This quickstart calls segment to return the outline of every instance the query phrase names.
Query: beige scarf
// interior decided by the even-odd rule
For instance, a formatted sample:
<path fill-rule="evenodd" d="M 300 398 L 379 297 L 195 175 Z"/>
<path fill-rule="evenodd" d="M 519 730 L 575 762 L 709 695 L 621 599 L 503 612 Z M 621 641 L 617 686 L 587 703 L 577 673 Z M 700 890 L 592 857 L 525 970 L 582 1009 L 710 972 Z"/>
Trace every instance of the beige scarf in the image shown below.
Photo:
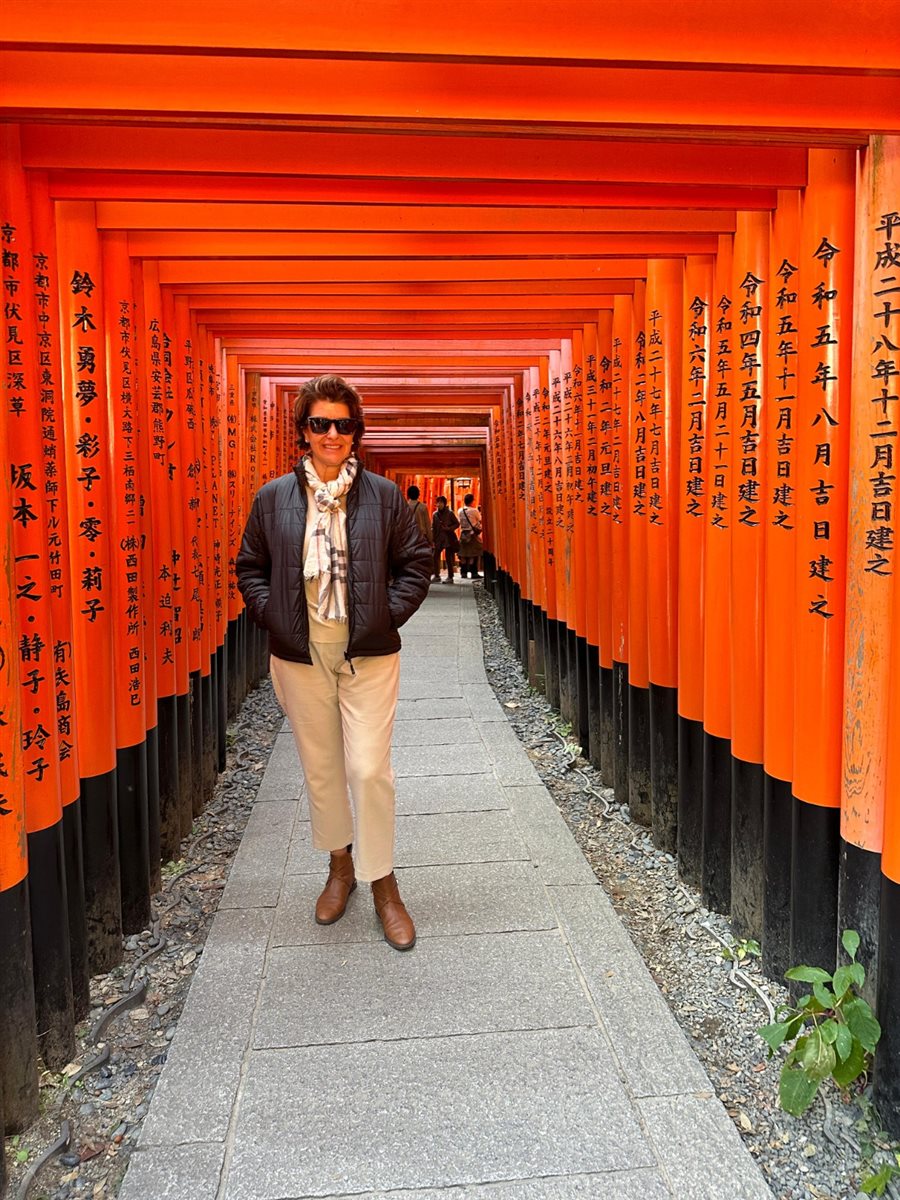
<path fill-rule="evenodd" d="M 319 479 L 309 454 L 302 459 L 307 484 L 313 490 L 318 516 L 312 532 L 303 572 L 306 580 L 318 580 L 317 612 L 320 619 L 345 622 L 348 614 L 347 577 L 348 561 L 346 514 L 340 503 L 340 498 L 348 492 L 355 478 L 359 464 L 357 458 L 351 455 L 344 463 L 336 480 L 325 482 Z"/>

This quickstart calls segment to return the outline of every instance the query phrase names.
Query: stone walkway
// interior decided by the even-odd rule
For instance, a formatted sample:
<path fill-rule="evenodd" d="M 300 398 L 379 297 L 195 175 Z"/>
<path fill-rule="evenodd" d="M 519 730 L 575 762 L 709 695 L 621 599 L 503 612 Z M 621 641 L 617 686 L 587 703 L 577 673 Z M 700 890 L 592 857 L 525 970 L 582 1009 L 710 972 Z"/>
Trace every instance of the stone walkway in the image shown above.
<path fill-rule="evenodd" d="M 401 955 L 383 942 L 367 885 L 360 885 L 340 923 L 319 928 L 311 914 L 326 871 L 326 858 L 311 848 L 300 770 L 290 733 L 279 735 L 120 1196 L 122 1200 L 298 1200 L 311 1196 L 529 1200 L 582 1197 L 594 1200 L 771 1200 L 771 1194 L 498 705 L 484 673 L 477 614 L 470 584 L 434 588 L 406 629 L 394 759 L 398 785 L 397 870 L 401 891 L 418 925 L 415 950 Z"/>

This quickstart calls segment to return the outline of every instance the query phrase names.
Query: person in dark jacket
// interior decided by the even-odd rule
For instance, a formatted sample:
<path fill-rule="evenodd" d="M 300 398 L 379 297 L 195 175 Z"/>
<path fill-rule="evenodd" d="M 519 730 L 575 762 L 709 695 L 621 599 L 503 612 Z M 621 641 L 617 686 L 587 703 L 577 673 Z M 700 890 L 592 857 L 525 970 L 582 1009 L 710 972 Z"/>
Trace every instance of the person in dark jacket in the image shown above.
<path fill-rule="evenodd" d="M 320 376 L 303 385 L 295 405 L 295 423 L 304 455 L 293 472 L 266 483 L 255 496 L 236 562 L 237 581 L 251 617 L 268 631 L 272 682 L 292 727 L 307 785 L 313 846 L 331 853 L 329 877 L 316 905 L 316 921 L 328 925 L 341 918 L 358 879 L 371 883 L 374 902 L 387 942 L 402 951 L 415 943 L 415 927 L 401 899 L 393 869 L 395 793 L 391 759 L 391 740 L 399 686 L 400 627 L 417 611 L 429 588 L 432 550 L 419 535 L 413 514 L 395 484 L 364 469 L 356 455 L 365 424 L 359 394 L 339 376 Z M 355 809 L 355 830 L 348 793 Z"/>
<path fill-rule="evenodd" d="M 447 569 L 447 577 L 443 582 L 451 585 L 454 580 L 455 557 L 460 545 L 456 532 L 459 527 L 459 521 L 452 509 L 448 506 L 446 498 L 442 494 L 436 498 L 436 508 L 432 515 L 432 523 L 434 554 L 433 565 L 433 579 L 439 579 L 441 554 L 445 557 Z"/>

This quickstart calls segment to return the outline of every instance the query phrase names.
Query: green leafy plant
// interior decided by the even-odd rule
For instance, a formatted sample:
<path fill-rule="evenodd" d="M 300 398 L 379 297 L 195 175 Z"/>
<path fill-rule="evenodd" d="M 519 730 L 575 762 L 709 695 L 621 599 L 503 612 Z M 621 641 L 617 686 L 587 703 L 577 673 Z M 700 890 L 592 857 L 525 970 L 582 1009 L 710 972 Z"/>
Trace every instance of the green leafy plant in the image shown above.
<path fill-rule="evenodd" d="M 734 939 L 730 946 L 723 946 L 721 952 L 722 958 L 726 961 L 740 963 L 751 957 L 760 957 L 761 951 L 759 943 L 752 939 Z"/>
<path fill-rule="evenodd" d="M 863 1193 L 878 1196 L 883 1196 L 889 1184 L 900 1177 L 900 1153 L 896 1153 L 894 1162 L 885 1162 L 881 1163 L 878 1170 L 866 1176 L 861 1182 L 860 1189 Z"/>
<path fill-rule="evenodd" d="M 780 1105 L 790 1114 L 800 1116 L 812 1103 L 822 1082 L 830 1076 L 843 1091 L 867 1072 L 882 1031 L 868 1003 L 856 993 L 865 984 L 865 969 L 855 960 L 861 938 L 855 930 L 845 930 L 842 936 L 842 945 L 851 961 L 831 974 L 821 968 L 801 965 L 786 971 L 786 979 L 812 985 L 811 993 L 801 996 L 795 1005 L 783 1005 L 776 1011 L 777 1021 L 761 1028 L 759 1032 L 769 1046 L 770 1058 L 783 1044 L 793 1042 L 781 1071 L 779 1087 Z"/>

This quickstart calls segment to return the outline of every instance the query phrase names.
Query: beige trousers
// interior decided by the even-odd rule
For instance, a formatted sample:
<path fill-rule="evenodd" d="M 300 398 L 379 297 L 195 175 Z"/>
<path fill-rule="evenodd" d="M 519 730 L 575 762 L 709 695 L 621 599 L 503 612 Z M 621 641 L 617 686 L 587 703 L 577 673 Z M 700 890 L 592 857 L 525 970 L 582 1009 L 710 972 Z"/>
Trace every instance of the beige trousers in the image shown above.
<path fill-rule="evenodd" d="M 391 753 L 391 740 L 399 690 L 400 666 L 398 654 L 353 658 L 353 671 L 344 657 L 346 642 L 310 642 L 312 666 L 271 657 L 270 666 L 275 693 L 291 725 L 306 780 L 313 844 L 318 849 L 330 851 L 353 843 L 356 878 L 368 882 L 389 875 L 393 869 L 395 795 Z M 348 795 L 348 784 L 356 817 L 356 831 Z"/>

